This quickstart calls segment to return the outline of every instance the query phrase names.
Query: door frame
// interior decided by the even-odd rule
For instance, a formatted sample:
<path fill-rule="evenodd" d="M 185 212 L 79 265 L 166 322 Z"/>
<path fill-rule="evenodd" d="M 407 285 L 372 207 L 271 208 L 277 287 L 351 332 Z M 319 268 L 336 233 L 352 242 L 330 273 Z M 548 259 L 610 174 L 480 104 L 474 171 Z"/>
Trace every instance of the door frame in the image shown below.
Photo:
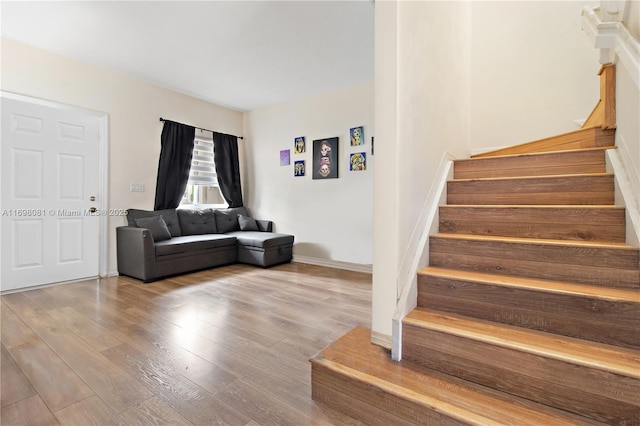
<path fill-rule="evenodd" d="M 42 99 L 34 97 L 1 90 L 0 91 L 0 98 L 6 98 L 29 103 L 37 105 L 90 115 L 95 117 L 99 120 L 100 126 L 100 136 L 98 154 L 99 170 L 98 203 L 97 207 L 100 211 L 109 212 L 108 187 L 108 175 L 109 118 L 108 113 L 62 103 Z M 108 276 L 108 235 L 109 215 L 105 214 L 101 214 L 99 218 L 98 246 L 99 248 L 98 257 L 98 277 L 104 277 Z M 0 150 L 0 157 L 2 154 L 2 150 Z M 3 178 L 0 173 L 0 180 Z"/>

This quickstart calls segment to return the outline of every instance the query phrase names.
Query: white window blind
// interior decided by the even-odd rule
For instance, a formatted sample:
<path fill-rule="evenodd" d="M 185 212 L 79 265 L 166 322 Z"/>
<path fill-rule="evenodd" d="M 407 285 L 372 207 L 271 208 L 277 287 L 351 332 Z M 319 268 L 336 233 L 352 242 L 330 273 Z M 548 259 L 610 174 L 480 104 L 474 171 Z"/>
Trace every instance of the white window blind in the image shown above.
<path fill-rule="evenodd" d="M 218 184 L 214 161 L 213 132 L 197 129 L 194 141 L 194 147 L 188 181 L 185 192 L 181 201 L 180 205 L 193 207 L 202 205 L 211 206 L 226 206 L 227 204 L 222 195 Z"/>
<path fill-rule="evenodd" d="M 204 131 L 196 135 L 194 142 L 194 147 L 190 172 L 188 184 L 195 185 L 218 186 L 217 178 L 214 161 L 214 149 L 212 137 L 208 138 Z"/>

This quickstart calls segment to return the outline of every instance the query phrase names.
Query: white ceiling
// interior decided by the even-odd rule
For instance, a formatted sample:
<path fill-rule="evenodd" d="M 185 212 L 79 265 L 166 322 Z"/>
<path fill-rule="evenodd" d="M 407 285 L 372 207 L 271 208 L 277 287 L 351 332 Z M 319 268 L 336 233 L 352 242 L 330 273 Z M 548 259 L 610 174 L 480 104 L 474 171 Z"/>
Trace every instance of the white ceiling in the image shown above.
<path fill-rule="evenodd" d="M 374 58 L 374 4 L 372 0 L 236 1 L 4 1 L 0 3 L 2 36 L 133 77 L 218 104 L 243 111 L 252 110 L 373 80 Z"/>

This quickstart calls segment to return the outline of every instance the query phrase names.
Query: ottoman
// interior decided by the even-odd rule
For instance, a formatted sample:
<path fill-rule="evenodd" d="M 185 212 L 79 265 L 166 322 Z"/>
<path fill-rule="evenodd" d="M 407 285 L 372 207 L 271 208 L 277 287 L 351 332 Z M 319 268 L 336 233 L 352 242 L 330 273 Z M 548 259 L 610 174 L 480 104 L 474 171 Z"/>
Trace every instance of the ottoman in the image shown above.
<path fill-rule="evenodd" d="M 292 256 L 292 248 L 294 241 L 293 235 L 256 231 L 239 231 L 226 233 L 226 235 L 236 237 L 237 241 L 237 261 L 240 262 L 265 267 L 273 266 L 278 264 L 291 262 Z"/>

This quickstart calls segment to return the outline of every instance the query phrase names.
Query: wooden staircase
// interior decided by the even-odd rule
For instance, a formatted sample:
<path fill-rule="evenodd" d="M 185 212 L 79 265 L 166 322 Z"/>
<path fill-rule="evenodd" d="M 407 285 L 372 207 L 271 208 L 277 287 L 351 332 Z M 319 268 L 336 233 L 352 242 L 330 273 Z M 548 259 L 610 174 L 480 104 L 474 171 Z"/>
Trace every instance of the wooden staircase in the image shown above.
<path fill-rule="evenodd" d="M 418 307 L 402 321 L 403 361 L 393 362 L 385 349 L 370 344 L 370 330 L 357 328 L 312 358 L 312 393 L 315 400 L 340 410 L 368 425 L 413 424 L 503 424 L 518 425 L 597 424 L 640 425 L 640 250 L 625 243 L 625 210 L 614 205 L 614 179 L 606 170 L 604 149 L 613 148 L 613 130 L 585 129 L 454 163 L 454 179 L 448 183 L 447 205 L 440 208 L 439 233 L 429 239 L 430 266 L 418 272 Z"/>

